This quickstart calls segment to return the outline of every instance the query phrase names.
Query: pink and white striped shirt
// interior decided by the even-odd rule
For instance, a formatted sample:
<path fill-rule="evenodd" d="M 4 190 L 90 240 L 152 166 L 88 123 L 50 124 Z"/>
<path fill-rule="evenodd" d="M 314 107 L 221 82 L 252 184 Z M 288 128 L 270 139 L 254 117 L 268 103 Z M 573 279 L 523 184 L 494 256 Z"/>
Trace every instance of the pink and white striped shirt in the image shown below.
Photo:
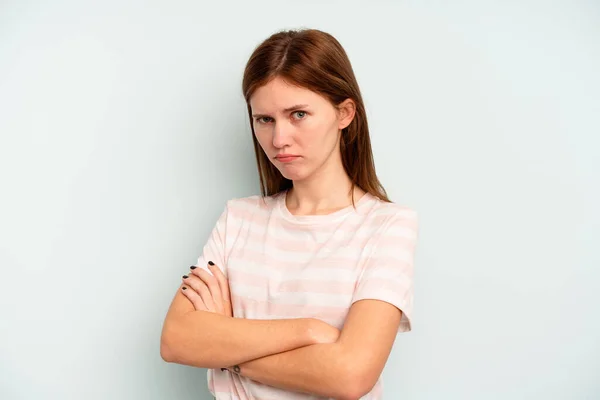
<path fill-rule="evenodd" d="M 377 299 L 391 303 L 403 311 L 399 332 L 410 331 L 413 306 L 413 264 L 418 231 L 417 212 L 407 207 L 385 202 L 367 193 L 356 202 L 356 208 L 350 206 L 328 215 L 295 216 L 286 208 L 284 192 L 268 197 L 254 196 L 229 201 L 213 229 L 196 265 L 206 269 L 207 261 L 213 261 L 222 269 L 229 281 L 234 316 L 239 318 L 258 319 L 317 318 L 341 329 L 351 305 L 360 299 Z M 287 391 L 261 384 L 234 373 L 210 368 L 207 374 L 209 391 L 219 400 L 295 400 L 324 399 L 318 396 Z M 367 400 L 382 399 L 382 383 L 380 378 L 370 393 L 361 398 Z"/>

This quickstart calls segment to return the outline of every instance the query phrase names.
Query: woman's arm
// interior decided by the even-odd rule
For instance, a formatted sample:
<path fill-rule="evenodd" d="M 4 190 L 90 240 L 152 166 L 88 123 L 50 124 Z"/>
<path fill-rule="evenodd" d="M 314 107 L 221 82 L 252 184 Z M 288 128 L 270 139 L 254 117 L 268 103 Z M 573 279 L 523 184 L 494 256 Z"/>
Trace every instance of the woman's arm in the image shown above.
<path fill-rule="evenodd" d="M 362 300 L 355 303 L 351 308 L 339 340 L 332 344 L 317 344 L 251 361 L 240 365 L 240 374 L 258 382 L 283 389 L 309 393 L 343 400 L 348 399 L 359 399 L 373 388 L 383 369 L 392 348 L 401 321 L 401 311 L 391 304 L 376 300 Z"/>
<path fill-rule="evenodd" d="M 217 368 L 240 364 L 251 360 L 317 343 L 334 342 L 338 335 L 337 330 L 321 321 L 309 318 L 281 320 L 253 320 L 227 317 L 213 312 L 195 310 L 193 305 L 181 292 L 181 287 L 174 298 L 164 322 L 161 338 L 161 356 L 165 361 L 203 368 Z"/>

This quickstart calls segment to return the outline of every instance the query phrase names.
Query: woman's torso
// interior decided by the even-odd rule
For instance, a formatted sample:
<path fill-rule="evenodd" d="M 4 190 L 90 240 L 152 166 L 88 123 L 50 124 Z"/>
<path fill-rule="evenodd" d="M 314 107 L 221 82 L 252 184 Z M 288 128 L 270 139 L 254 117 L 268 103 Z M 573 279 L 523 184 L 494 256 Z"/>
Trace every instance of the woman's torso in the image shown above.
<path fill-rule="evenodd" d="M 383 202 L 366 193 L 356 204 L 356 209 L 349 207 L 329 215 L 295 217 L 285 207 L 285 196 L 281 194 L 266 198 L 266 204 L 258 195 L 228 202 L 226 257 L 226 272 L 230 287 L 234 316 L 240 318 L 261 319 L 317 318 L 341 329 L 352 302 L 354 292 L 364 261 L 368 258 L 379 231 L 391 214 Z M 292 399 L 296 400 L 323 399 L 317 396 L 291 392 L 264 385 L 233 373 L 214 369 L 208 373 L 209 387 L 218 399 Z M 378 381 L 373 390 L 362 399 L 380 399 L 382 382 Z"/>

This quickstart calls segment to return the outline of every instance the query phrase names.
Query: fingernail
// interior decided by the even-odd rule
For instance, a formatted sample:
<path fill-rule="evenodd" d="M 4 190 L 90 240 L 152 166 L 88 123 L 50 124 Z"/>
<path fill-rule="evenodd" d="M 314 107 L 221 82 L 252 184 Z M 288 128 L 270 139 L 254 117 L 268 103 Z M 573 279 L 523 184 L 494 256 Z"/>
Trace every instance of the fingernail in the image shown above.
<path fill-rule="evenodd" d="M 197 266 L 192 265 L 194 266 L 190 266 L 190 270 L 191 269 L 193 270 L 197 268 Z"/>
<path fill-rule="evenodd" d="M 188 275 L 183 275 L 183 279 L 187 279 L 188 277 Z"/>
<path fill-rule="evenodd" d="M 215 264 L 211 261 L 209 261 L 208 264 L 212 266 Z"/>
<path fill-rule="evenodd" d="M 182 290 L 186 290 L 188 288 L 184 287 L 183 286 Z"/>

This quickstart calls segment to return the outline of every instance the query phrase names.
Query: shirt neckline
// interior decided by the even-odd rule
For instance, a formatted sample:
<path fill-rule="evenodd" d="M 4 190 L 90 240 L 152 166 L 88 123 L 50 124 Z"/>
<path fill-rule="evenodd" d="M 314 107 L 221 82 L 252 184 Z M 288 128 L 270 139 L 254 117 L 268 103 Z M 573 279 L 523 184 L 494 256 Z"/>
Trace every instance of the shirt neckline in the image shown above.
<path fill-rule="evenodd" d="M 276 200 L 276 207 L 280 215 L 286 220 L 292 223 L 303 225 L 316 225 L 338 221 L 344 218 L 349 214 L 358 212 L 361 207 L 376 197 L 367 192 L 357 201 L 355 201 L 355 205 L 350 205 L 341 209 L 328 214 L 316 215 L 302 215 L 298 216 L 291 213 L 287 207 L 286 200 L 288 190 L 283 190 L 278 196 Z"/>

